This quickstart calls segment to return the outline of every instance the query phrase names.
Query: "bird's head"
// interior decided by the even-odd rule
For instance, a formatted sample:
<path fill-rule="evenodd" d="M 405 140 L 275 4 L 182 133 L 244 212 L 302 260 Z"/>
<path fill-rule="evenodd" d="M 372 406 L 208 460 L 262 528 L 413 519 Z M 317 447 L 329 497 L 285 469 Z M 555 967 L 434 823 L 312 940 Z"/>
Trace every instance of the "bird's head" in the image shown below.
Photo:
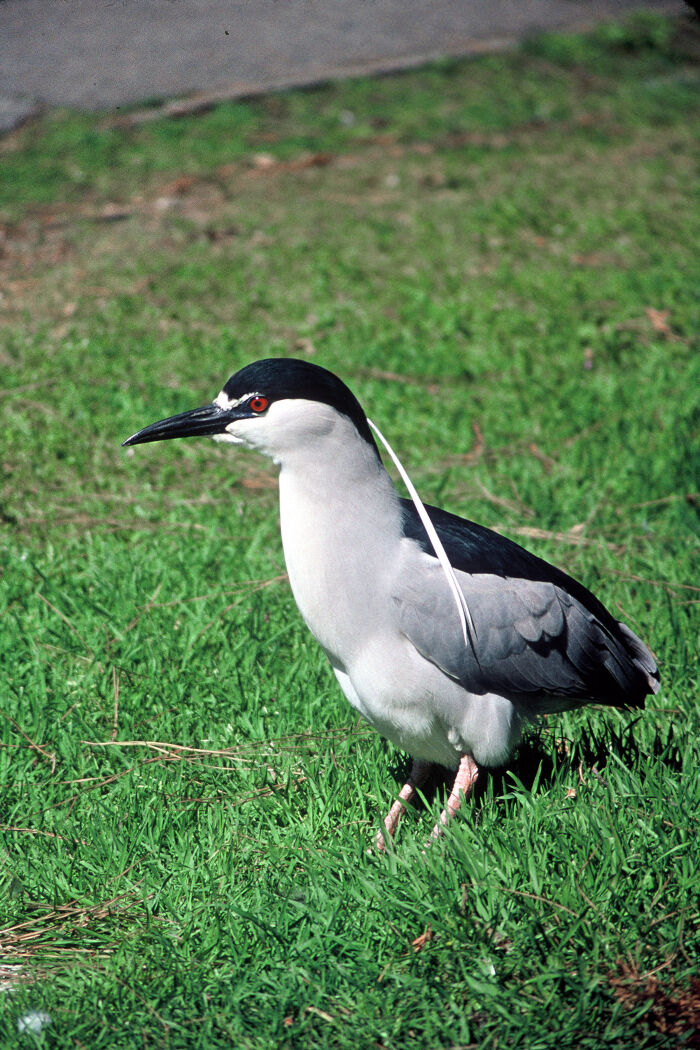
<path fill-rule="evenodd" d="M 333 373 L 308 361 L 289 358 L 270 358 L 249 364 L 233 375 L 210 404 L 156 422 L 137 432 L 124 442 L 124 446 L 188 436 L 209 436 L 219 441 L 244 445 L 258 450 L 279 462 L 296 451 L 311 451 L 317 442 L 325 436 L 347 428 L 349 422 L 360 437 L 378 454 L 364 411 L 348 387 Z"/>

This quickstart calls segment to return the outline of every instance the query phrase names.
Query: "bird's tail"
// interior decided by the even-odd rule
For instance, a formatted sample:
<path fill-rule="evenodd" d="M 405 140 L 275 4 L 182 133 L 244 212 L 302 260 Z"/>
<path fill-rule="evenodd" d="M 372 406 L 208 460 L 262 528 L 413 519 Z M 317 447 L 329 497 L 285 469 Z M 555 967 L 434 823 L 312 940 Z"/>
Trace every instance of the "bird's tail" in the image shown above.
<path fill-rule="evenodd" d="M 618 621 L 617 625 L 619 636 L 636 669 L 644 675 L 647 682 L 649 695 L 658 693 L 660 683 L 658 667 L 650 651 L 637 635 L 625 624 Z"/>

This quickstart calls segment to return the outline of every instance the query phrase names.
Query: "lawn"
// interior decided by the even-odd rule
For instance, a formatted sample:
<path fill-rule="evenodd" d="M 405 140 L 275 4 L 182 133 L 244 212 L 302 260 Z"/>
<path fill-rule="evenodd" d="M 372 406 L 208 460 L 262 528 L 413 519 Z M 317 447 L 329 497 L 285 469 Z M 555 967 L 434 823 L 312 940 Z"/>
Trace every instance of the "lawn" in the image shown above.
<path fill-rule="evenodd" d="M 1 140 L 0 366 L 1 854 L 2 1046 L 18 1046 L 17 1021 L 34 1010 L 51 1016 L 49 1027 L 20 1041 L 52 1047 L 441 1048 L 678 1048 L 700 1039 L 699 921 L 700 354 L 698 350 L 697 37 L 688 25 L 645 17 L 586 36 L 537 38 L 512 53 L 227 104 L 175 121 L 140 115 L 50 113 Z M 298 614 L 284 576 L 273 466 L 251 455 L 197 440 L 122 449 L 119 443 L 145 423 L 212 400 L 230 374 L 256 357 L 304 356 L 341 374 L 397 449 L 424 498 L 505 533 L 579 578 L 651 645 L 662 671 L 662 690 L 637 714 L 591 708 L 535 726 L 507 767 L 493 772 L 436 846 L 422 852 L 442 792 L 407 813 L 386 857 L 368 850 L 408 761 L 357 720 Z"/>

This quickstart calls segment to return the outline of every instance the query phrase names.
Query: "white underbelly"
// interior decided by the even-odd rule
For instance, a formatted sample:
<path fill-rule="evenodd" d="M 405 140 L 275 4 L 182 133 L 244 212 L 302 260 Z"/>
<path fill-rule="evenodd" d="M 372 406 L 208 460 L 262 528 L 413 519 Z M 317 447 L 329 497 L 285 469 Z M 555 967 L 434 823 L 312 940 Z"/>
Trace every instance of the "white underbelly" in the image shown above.
<path fill-rule="evenodd" d="M 399 634 L 393 639 L 378 640 L 366 646 L 361 655 L 349 668 L 334 667 L 335 674 L 348 701 L 380 734 L 414 757 L 456 769 L 462 754 L 469 752 L 480 765 L 495 766 L 503 763 L 520 739 L 524 717 L 508 699 L 494 694 L 479 695 L 470 693 L 419 654 L 405 637 Z"/>

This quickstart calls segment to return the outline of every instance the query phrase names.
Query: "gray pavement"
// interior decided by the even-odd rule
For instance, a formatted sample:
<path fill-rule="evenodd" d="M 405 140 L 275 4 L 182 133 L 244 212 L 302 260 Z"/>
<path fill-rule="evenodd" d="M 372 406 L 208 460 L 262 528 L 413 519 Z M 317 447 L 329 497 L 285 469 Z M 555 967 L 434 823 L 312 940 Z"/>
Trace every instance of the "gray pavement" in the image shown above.
<path fill-rule="evenodd" d="M 66 106 L 84 110 L 108 109 L 147 101 L 194 98 L 193 102 L 246 95 L 283 86 L 314 83 L 324 79 L 403 68 L 442 55 L 461 55 L 504 46 L 535 31 L 582 27 L 641 8 L 681 14 L 689 10 L 681 0 L 0 0 L 0 129 L 12 126 L 40 107 Z"/>

